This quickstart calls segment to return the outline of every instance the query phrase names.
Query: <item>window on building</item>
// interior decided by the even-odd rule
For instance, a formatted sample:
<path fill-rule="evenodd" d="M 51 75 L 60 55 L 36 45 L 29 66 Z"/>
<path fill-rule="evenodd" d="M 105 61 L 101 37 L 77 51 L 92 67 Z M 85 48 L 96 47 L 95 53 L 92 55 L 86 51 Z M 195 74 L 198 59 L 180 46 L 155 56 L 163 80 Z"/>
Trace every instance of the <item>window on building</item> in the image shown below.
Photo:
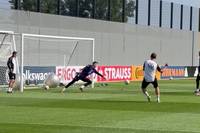
<path fill-rule="evenodd" d="M 126 0 L 125 7 L 125 16 L 124 21 L 127 23 L 135 24 L 136 12 L 136 0 Z"/>
<path fill-rule="evenodd" d="M 77 9 L 76 0 L 61 0 L 60 5 L 60 14 L 63 15 L 72 16 L 76 16 L 77 14 Z"/>
<path fill-rule="evenodd" d="M 40 0 L 40 12 L 44 13 L 57 14 L 57 11 L 58 7 L 57 9 L 58 3 L 58 1 L 56 0 Z"/>
<path fill-rule="evenodd" d="M 108 16 L 108 0 L 96 0 L 95 5 L 95 17 L 96 19 L 107 20 Z"/>
<path fill-rule="evenodd" d="M 37 11 L 37 3 L 38 5 L 37 0 L 20 0 L 19 7 L 21 10 L 30 11 Z"/>
<path fill-rule="evenodd" d="M 94 6 L 93 3 L 94 5 L 94 0 L 79 0 L 79 3 L 78 8 L 79 6 L 78 11 L 79 12 L 78 16 L 88 18 L 92 18 L 93 16 L 93 10 Z"/>
<path fill-rule="evenodd" d="M 111 0 L 111 9 L 110 7 L 111 11 L 111 15 L 110 13 L 111 17 L 111 21 L 113 21 L 122 22 L 122 18 L 123 6 L 123 0 Z"/>

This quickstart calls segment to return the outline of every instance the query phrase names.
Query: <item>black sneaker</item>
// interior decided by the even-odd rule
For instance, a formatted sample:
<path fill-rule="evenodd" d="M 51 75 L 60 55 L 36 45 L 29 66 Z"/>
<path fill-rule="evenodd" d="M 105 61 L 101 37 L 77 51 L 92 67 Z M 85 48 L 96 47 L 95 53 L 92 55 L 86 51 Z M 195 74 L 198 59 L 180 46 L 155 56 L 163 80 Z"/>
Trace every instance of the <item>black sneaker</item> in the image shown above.
<path fill-rule="evenodd" d="M 83 88 L 79 87 L 81 88 L 79 88 L 81 92 L 83 92 Z"/>

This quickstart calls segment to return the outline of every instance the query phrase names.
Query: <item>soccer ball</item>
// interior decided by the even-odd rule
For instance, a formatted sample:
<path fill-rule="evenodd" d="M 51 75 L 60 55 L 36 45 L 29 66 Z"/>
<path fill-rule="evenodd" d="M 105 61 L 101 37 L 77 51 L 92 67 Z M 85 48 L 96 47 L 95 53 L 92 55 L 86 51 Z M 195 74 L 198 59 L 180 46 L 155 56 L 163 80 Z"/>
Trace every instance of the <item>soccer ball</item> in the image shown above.
<path fill-rule="evenodd" d="M 55 87 L 59 86 L 60 82 L 59 78 L 53 73 L 52 73 L 48 75 L 44 82 L 44 87 L 47 91 L 49 88 L 57 88 Z"/>
<path fill-rule="evenodd" d="M 170 77 L 169 80 L 173 80 L 173 77 Z"/>
<path fill-rule="evenodd" d="M 125 85 L 127 85 L 131 82 L 128 80 L 126 80 L 124 81 Z"/>

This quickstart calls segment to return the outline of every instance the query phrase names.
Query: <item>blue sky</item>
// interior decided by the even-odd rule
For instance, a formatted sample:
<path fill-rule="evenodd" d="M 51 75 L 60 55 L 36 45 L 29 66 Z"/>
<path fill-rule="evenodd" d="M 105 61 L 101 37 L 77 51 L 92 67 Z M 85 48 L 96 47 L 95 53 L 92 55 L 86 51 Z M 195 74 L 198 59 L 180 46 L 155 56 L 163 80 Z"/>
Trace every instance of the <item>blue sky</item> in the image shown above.
<path fill-rule="evenodd" d="M 192 6 L 196 7 L 200 7 L 200 0 L 162 0 L 165 1 L 174 2 L 178 3 Z"/>

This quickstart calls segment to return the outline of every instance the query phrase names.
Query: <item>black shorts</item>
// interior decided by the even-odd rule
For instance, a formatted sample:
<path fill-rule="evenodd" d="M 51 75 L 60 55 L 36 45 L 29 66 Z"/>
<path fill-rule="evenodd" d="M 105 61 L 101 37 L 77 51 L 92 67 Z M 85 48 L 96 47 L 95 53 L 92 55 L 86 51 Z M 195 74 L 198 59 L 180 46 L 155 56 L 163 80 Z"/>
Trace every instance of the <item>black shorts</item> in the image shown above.
<path fill-rule="evenodd" d="M 142 87 L 140 88 L 145 89 L 146 89 L 149 84 L 152 84 L 154 88 L 157 88 L 158 86 L 158 82 L 156 77 L 155 80 L 152 82 L 146 82 L 146 80 L 144 78 L 142 82 Z"/>
<path fill-rule="evenodd" d="M 15 80 L 16 78 L 16 74 L 11 72 L 8 73 L 9 77 L 9 80 Z"/>

